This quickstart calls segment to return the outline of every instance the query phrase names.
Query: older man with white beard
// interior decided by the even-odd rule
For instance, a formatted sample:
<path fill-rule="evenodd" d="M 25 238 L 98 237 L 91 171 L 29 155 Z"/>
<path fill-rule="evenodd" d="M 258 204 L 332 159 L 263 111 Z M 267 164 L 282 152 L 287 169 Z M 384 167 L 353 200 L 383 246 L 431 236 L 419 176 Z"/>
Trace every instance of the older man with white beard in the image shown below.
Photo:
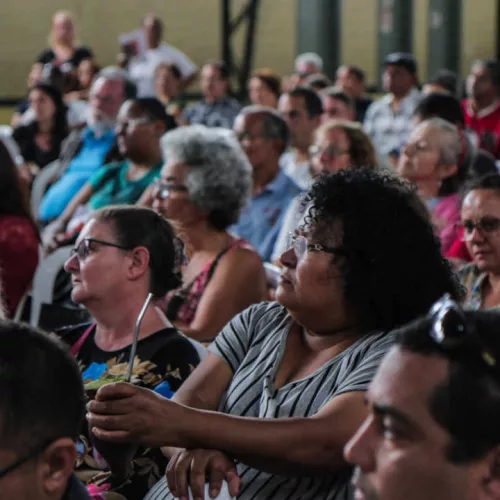
<path fill-rule="evenodd" d="M 73 197 L 89 179 L 92 174 L 103 165 L 120 158 L 116 143 L 116 137 L 114 129 L 118 112 L 124 101 L 136 96 L 136 87 L 127 77 L 126 72 L 113 68 L 106 68 L 97 77 L 90 92 L 87 125 L 83 130 L 74 132 L 70 135 L 62 147 L 56 181 L 50 188 L 45 195 L 40 206 L 39 218 L 44 224 L 59 217 Z"/>

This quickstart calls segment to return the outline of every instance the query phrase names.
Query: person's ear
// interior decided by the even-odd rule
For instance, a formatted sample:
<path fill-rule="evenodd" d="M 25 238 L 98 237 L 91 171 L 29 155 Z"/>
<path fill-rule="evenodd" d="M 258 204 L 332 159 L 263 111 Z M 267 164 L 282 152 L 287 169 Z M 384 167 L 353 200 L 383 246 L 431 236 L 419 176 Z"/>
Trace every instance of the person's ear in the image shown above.
<path fill-rule="evenodd" d="M 74 441 L 70 438 L 60 438 L 48 446 L 40 455 L 37 461 L 37 475 L 45 493 L 48 498 L 62 498 L 67 487 L 68 481 L 74 470 L 76 457 L 76 447 Z"/>
<path fill-rule="evenodd" d="M 485 474 L 483 478 L 483 486 L 481 494 L 481 499 L 490 500 L 500 500 L 500 446 L 497 446 L 492 450 L 484 460 L 485 470 Z"/>
<path fill-rule="evenodd" d="M 438 167 L 437 175 L 439 180 L 443 181 L 444 180 L 454 175 L 458 172 L 458 168 L 457 164 L 440 164 Z"/>
<path fill-rule="evenodd" d="M 149 267 L 150 259 L 150 254 L 148 249 L 144 246 L 140 246 L 133 249 L 130 253 L 130 258 L 128 268 L 128 277 L 132 280 L 138 279 L 144 275 L 147 271 Z"/>

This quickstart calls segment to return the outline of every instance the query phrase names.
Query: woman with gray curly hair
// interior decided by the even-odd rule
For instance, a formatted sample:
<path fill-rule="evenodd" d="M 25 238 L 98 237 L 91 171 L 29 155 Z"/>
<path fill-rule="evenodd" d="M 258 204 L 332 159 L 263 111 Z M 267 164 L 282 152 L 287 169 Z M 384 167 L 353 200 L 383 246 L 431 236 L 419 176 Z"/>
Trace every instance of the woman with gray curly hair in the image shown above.
<path fill-rule="evenodd" d="M 236 222 L 251 193 L 252 181 L 251 167 L 235 138 L 228 131 L 195 125 L 167 133 L 162 140 L 162 148 L 166 162 L 162 168 L 161 177 L 154 186 L 152 207 L 172 223 L 183 241 L 189 258 L 183 269 L 183 285 L 167 295 L 167 316 L 181 331 L 193 338 L 204 341 L 211 341 L 228 321 L 251 304 L 264 300 L 267 294 L 265 273 L 259 254 L 244 240 L 235 238 L 226 229 Z"/>

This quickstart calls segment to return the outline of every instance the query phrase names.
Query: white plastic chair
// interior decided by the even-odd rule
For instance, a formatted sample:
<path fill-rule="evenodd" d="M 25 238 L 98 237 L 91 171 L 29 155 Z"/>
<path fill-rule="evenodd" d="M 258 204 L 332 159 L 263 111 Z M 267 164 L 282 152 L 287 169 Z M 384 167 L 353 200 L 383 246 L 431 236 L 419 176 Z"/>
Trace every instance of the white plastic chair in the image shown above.
<path fill-rule="evenodd" d="M 65 246 L 58 249 L 41 261 L 35 274 L 33 282 L 32 293 L 32 301 L 30 315 L 30 325 L 35 327 L 38 326 L 41 311 L 43 303 L 50 304 L 53 300 L 54 285 L 58 274 L 63 267 L 65 262 L 69 257 L 71 253 L 71 246 Z"/>
<path fill-rule="evenodd" d="M 38 221 L 39 215 L 39 208 L 42 200 L 45 194 L 53 180 L 54 177 L 58 172 L 60 165 L 60 161 L 56 160 L 43 168 L 37 175 L 34 180 L 31 191 L 31 208 L 34 219 Z"/>

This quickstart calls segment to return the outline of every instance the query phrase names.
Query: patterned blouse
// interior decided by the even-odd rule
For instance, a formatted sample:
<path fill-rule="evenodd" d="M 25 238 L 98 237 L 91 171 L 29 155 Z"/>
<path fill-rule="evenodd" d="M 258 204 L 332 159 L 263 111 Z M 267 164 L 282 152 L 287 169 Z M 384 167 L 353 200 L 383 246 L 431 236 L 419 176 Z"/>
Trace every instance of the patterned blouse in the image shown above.
<path fill-rule="evenodd" d="M 483 283 L 487 276 L 486 273 L 479 270 L 474 263 L 464 265 L 458 272 L 458 276 L 462 285 L 466 290 L 466 296 L 463 302 L 463 307 L 472 310 L 477 310 L 481 309 L 483 299 L 481 290 Z"/>

